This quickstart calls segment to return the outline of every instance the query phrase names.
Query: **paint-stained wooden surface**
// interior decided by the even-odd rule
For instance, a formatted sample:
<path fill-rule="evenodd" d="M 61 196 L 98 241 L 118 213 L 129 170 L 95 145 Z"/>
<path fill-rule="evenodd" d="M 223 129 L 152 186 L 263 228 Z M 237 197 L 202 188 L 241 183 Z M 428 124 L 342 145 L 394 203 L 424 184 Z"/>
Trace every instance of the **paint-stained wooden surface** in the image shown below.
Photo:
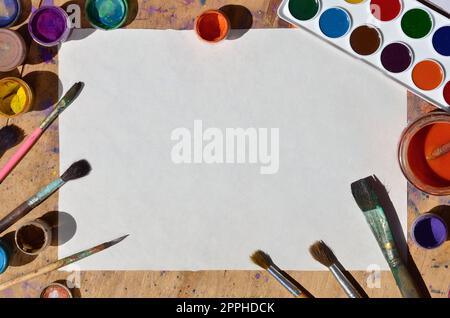
<path fill-rule="evenodd" d="M 126 272 L 97 271 L 87 272 L 56 272 L 16 286 L 0 293 L 4 297 L 38 297 L 42 288 L 50 282 L 68 279 L 80 283 L 80 288 L 76 293 L 82 297 L 291 297 L 288 293 L 263 271 L 249 271 L 151 272 L 136 271 Z M 203 10 L 210 8 L 218 8 L 231 4 L 244 6 L 250 12 L 253 20 L 251 24 L 253 28 L 289 27 L 277 19 L 276 10 L 280 0 L 131 0 L 133 21 L 126 28 L 192 29 L 194 17 Z M 46 133 L 28 155 L 0 187 L 0 217 L 5 214 L 59 174 L 58 128 L 57 123 Z M 57 76 L 57 57 L 55 49 L 45 49 L 31 43 L 29 56 L 25 66 L 10 74 L 0 74 L 0 77 L 21 74 L 33 88 L 38 98 L 34 111 L 8 122 L 18 124 L 29 134 L 49 111 L 52 104 L 56 101 L 59 82 Z M 432 297 L 447 297 L 450 280 L 450 244 L 448 241 L 444 246 L 434 251 L 421 250 L 409 243 L 410 250 L 415 262 L 425 281 L 428 291 Z M 322 272 L 289 272 L 292 276 L 318 297 L 346 297 L 328 271 Z M 3 281 L 34 269 L 57 259 L 57 248 L 53 246 L 44 253 L 33 259 L 15 256 L 11 267 L 0 278 Z M 446 197 L 442 198 L 430 197 L 410 187 L 408 205 L 409 225 L 416 215 L 429 210 L 437 205 L 450 205 L 450 198 Z M 369 274 L 365 272 L 354 272 L 355 278 L 364 288 L 370 297 L 400 297 L 399 293 L 391 274 L 386 272 L 381 273 L 381 288 L 368 288 L 366 282 Z M 58 209 L 57 193 L 21 221 L 31 220 Z M 409 120 L 432 107 L 411 94 L 408 94 Z M 26 14 L 21 18 L 22 24 L 17 27 L 30 43 L 25 27 L 25 21 L 31 9 L 29 4 L 25 6 Z M 55 4 L 64 6 L 85 3 L 80 0 L 67 2 L 55 0 Z M 0 166 L 11 156 L 13 149 L 0 158 Z M 2 234 L 10 238 L 14 227 Z M 40 4 L 40 0 L 32 0 L 32 5 L 37 8 Z M 82 21 L 82 27 L 88 27 L 87 21 Z M 7 121 L 0 118 L 0 124 L 5 125 Z M 249 24 L 245 19 L 241 19 L 242 24 Z M 238 40 L 245 41 L 245 35 Z M 367 235 L 373 236 L 368 229 Z M 239 10 L 244 14 L 247 10 Z M 25 0 L 24 5 L 31 1 Z"/>

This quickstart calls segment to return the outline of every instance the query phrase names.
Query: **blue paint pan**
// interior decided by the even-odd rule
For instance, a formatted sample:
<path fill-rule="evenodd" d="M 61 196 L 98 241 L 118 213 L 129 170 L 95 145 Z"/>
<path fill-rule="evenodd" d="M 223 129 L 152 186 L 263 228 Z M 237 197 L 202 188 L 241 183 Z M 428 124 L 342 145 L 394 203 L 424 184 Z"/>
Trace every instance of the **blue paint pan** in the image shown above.
<path fill-rule="evenodd" d="M 20 15 L 21 11 L 20 1 L 18 0 L 0 0 L 0 28 L 7 28 L 15 24 L 18 19 Z"/>

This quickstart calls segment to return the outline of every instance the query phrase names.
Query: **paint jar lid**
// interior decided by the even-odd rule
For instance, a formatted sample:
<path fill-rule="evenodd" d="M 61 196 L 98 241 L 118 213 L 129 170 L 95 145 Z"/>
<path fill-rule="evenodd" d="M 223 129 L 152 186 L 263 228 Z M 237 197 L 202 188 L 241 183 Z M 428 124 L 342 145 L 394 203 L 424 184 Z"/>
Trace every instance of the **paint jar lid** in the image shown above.
<path fill-rule="evenodd" d="M 7 268 L 9 264 L 10 256 L 10 250 L 8 246 L 4 242 L 0 241 L 0 274 L 6 271 Z"/>
<path fill-rule="evenodd" d="M 119 28 L 124 25 L 128 18 L 128 13 L 129 9 L 128 5 L 128 1 L 124 0 L 87 0 L 85 6 L 85 13 L 88 20 L 91 25 L 95 28 L 103 30 L 113 30 Z"/>
<path fill-rule="evenodd" d="M 23 63 L 25 59 L 27 51 L 26 45 L 24 40 L 21 35 L 17 32 L 12 30 L 4 29 L 0 29 L 0 72 L 7 72 L 13 70 Z"/>
<path fill-rule="evenodd" d="M 3 10 L 0 10 L 0 28 L 7 28 L 13 26 L 17 21 L 20 15 L 21 11 L 21 5 L 20 0 L 3 0 Z"/>

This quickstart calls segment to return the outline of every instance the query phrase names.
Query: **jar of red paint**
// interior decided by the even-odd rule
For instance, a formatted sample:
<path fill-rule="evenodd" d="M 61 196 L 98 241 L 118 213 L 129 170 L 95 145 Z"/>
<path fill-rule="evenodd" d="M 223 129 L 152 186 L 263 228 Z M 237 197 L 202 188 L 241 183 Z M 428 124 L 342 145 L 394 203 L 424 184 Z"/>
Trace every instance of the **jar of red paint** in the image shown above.
<path fill-rule="evenodd" d="M 419 189 L 427 193 L 434 195 L 450 195 L 450 113 L 442 111 L 436 111 L 423 115 L 409 125 L 403 132 L 399 143 L 398 152 L 399 163 L 403 173 L 410 183 Z"/>

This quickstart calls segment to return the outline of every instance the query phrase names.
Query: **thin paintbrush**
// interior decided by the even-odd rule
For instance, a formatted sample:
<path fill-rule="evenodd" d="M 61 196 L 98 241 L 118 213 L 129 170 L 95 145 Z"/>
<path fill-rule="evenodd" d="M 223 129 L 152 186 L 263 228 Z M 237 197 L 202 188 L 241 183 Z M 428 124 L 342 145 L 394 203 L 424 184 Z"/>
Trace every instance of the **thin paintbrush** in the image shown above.
<path fill-rule="evenodd" d="M 7 125 L 9 126 L 5 126 L 0 129 L 0 157 L 9 149 L 15 146 L 23 140 L 24 136 L 24 132 L 22 129 L 15 125 Z"/>
<path fill-rule="evenodd" d="M 7 229 L 23 217 L 49 197 L 49 196 L 60 188 L 69 181 L 77 179 L 85 176 L 90 173 L 91 168 L 89 164 L 86 160 L 81 160 L 72 164 L 64 173 L 61 177 L 52 182 L 42 189 L 36 194 L 24 202 L 11 212 L 2 219 L 0 221 L 0 233 L 4 232 Z"/>
<path fill-rule="evenodd" d="M 347 295 L 351 298 L 363 298 L 357 287 L 350 281 L 341 269 L 339 265 L 339 262 L 334 254 L 330 248 L 322 241 L 318 241 L 309 247 L 310 253 L 314 259 L 320 263 L 328 268 Z"/>
<path fill-rule="evenodd" d="M 421 294 L 416 283 L 399 255 L 398 249 L 394 241 L 392 232 L 389 223 L 375 189 L 376 178 L 372 177 L 367 177 L 351 184 L 352 193 L 358 205 L 362 211 L 379 245 L 390 268 L 399 289 L 403 297 L 410 298 L 420 298 Z"/>
<path fill-rule="evenodd" d="M 303 298 L 314 298 L 306 289 L 297 287 L 290 279 L 288 279 L 274 263 L 269 255 L 262 251 L 258 250 L 252 254 L 250 258 L 254 263 L 270 273 L 277 281 L 287 289 L 290 293 L 296 297 Z"/>
<path fill-rule="evenodd" d="M 79 82 L 74 84 L 61 100 L 57 103 L 54 110 L 43 121 L 39 127 L 35 129 L 31 135 L 29 135 L 19 148 L 4 166 L 0 170 L 0 182 L 1 184 L 4 180 L 14 168 L 23 158 L 33 146 L 45 131 L 56 119 L 76 98 L 82 90 L 84 83 Z"/>
<path fill-rule="evenodd" d="M 115 245 L 125 239 L 129 235 L 126 235 L 111 241 L 106 242 L 91 248 L 83 251 L 64 258 L 53 263 L 47 265 L 22 276 L 21 276 L 0 284 L 0 291 L 8 288 L 16 284 L 35 278 L 39 276 L 56 270 L 83 259 Z"/>

